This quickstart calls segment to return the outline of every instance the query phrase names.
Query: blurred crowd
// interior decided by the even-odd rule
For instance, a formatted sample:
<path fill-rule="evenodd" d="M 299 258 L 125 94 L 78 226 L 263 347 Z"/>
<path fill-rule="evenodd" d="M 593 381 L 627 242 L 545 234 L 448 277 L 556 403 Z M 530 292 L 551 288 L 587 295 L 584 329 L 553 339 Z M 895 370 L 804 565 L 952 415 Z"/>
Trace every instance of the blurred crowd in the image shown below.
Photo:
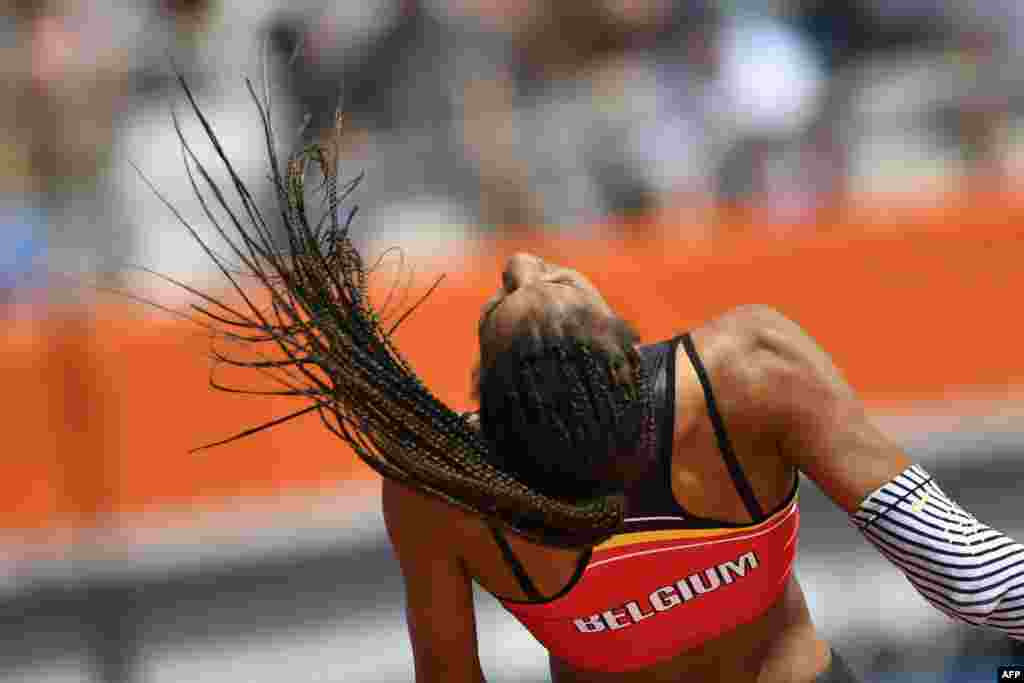
<path fill-rule="evenodd" d="M 421 244 L 426 251 L 445 250 L 477 235 L 537 226 L 585 234 L 609 218 L 680 208 L 705 217 L 678 228 L 714 235 L 714 207 L 739 204 L 780 225 L 800 225 L 866 191 L 894 188 L 924 196 L 949 183 L 1005 183 L 1014 173 L 1018 120 L 1019 63 L 1024 55 L 1024 10 L 1019 3 L 965 3 L 949 0 L 599 0 L 564 2 L 545 0 L 142 0 L 5 0 L 1 16 L 5 105 L 1 110 L 0 295 L 6 301 L 39 298 L 47 274 L 86 274 L 98 281 L 123 281 L 126 264 L 138 263 L 176 274 L 204 268 L 181 244 L 188 239 L 133 172 L 137 165 L 173 203 L 189 209 L 189 192 L 169 114 L 184 103 L 173 77 L 176 67 L 190 80 L 243 173 L 260 188 L 265 176 L 258 122 L 242 78 L 268 78 L 284 140 L 304 125 L 308 136 L 332 124 L 336 108 L 346 111 L 345 156 L 351 174 L 366 170 L 367 181 L 357 197 L 363 211 L 361 231 L 377 240 Z"/>

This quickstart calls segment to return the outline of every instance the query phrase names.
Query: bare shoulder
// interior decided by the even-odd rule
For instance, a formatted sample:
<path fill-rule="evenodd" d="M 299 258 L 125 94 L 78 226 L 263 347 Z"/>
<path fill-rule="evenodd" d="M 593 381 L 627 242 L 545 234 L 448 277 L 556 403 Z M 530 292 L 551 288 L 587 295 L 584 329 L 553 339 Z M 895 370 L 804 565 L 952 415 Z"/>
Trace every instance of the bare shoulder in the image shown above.
<path fill-rule="evenodd" d="M 844 389 L 846 384 L 827 353 L 797 322 L 776 308 L 766 305 L 757 304 L 737 307 L 712 320 L 696 332 L 705 360 L 712 367 L 720 382 L 726 382 L 734 389 L 742 389 L 757 394 L 778 387 L 779 382 L 791 382 L 799 378 L 832 385 L 836 389 Z"/>
<path fill-rule="evenodd" d="M 448 538 L 464 525 L 464 521 L 468 514 L 436 497 L 414 489 L 404 484 L 385 478 L 382 484 L 382 504 L 384 518 L 393 543 L 404 546 L 414 545 L 429 539 L 436 538 L 438 533 L 445 533 Z"/>
<path fill-rule="evenodd" d="M 701 329 L 702 341 L 709 351 L 711 372 L 727 390 L 735 421 L 776 442 L 781 456 L 814 480 L 836 504 L 850 513 L 867 494 L 906 468 L 910 462 L 900 448 L 874 425 L 863 404 L 826 351 L 793 320 L 768 306 L 745 306 L 729 312 Z"/>
<path fill-rule="evenodd" d="M 791 418 L 795 411 L 805 412 L 808 407 L 819 409 L 840 404 L 858 410 L 860 406 L 853 390 L 828 353 L 794 320 L 777 309 L 764 305 L 748 305 L 731 310 L 695 331 L 695 341 L 716 389 L 720 389 L 721 401 L 732 414 L 734 421 L 752 426 L 763 433 L 774 428 L 785 431 L 793 426 Z"/>
<path fill-rule="evenodd" d="M 710 333 L 732 343 L 728 348 L 735 352 L 748 353 L 773 352 L 784 355 L 795 355 L 809 347 L 818 348 L 816 343 L 796 321 L 778 309 L 767 305 L 754 304 L 735 307 L 707 324 L 706 328 Z"/>

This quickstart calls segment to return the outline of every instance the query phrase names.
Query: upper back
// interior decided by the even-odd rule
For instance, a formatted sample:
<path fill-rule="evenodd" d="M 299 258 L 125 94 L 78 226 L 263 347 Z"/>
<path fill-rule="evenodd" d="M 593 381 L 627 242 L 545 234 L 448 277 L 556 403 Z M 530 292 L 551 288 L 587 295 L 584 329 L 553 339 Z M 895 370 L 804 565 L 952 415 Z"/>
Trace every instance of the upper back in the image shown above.
<path fill-rule="evenodd" d="M 703 374 L 681 348 L 676 353 L 672 452 L 667 484 L 673 498 L 690 515 L 719 521 L 723 530 L 751 524 L 750 507 L 740 494 L 721 449 L 718 431 L 727 433 L 735 459 L 761 509 L 790 515 L 786 505 L 799 467 L 838 507 L 851 513 L 867 494 L 907 467 L 907 456 L 871 424 L 870 416 L 827 353 L 794 322 L 766 307 L 754 306 L 736 310 L 692 332 Z M 827 663 L 827 646 L 816 635 L 798 583 L 790 576 L 784 592 L 762 614 L 660 664 L 625 675 L 604 676 L 567 670 L 552 660 L 557 682 L 573 681 L 726 680 L 768 665 L 772 671 L 804 671 L 808 680 Z M 473 579 L 515 609 L 513 601 L 526 597 L 483 519 L 417 494 L 407 493 L 426 502 L 404 519 L 424 537 L 444 533 L 450 544 L 420 543 L 426 569 L 447 556 L 446 566 L 455 566 L 467 587 Z M 573 576 L 580 553 L 541 546 L 508 531 L 507 543 L 543 595 L 559 594 Z M 651 601 L 652 617 L 641 601 L 625 596 L 616 608 L 572 618 L 594 626 L 593 634 L 616 633 L 634 647 L 650 624 L 661 623 L 663 615 Z M 745 551 L 734 560 L 714 564 L 719 583 L 713 594 L 716 599 L 735 589 L 766 565 L 743 558 Z M 791 551 L 796 539 L 795 520 L 785 522 L 791 527 L 777 536 L 785 545 L 771 544 L 775 554 Z M 685 586 L 661 582 L 658 588 L 675 586 L 673 594 L 681 603 L 687 589 L 697 594 L 687 573 Z M 556 612 L 540 612 L 524 618 L 540 624 Z M 685 608 L 712 600 L 710 588 Z M 708 393 L 714 393 L 718 427 L 713 423 Z M 640 560 L 629 558 L 604 566 L 631 566 Z M 423 589 L 427 606 L 435 604 L 432 590 Z M 549 649 L 556 641 L 537 630 Z M 602 561 L 599 547 L 587 565 Z M 812 647 L 816 657 L 806 658 L 803 646 Z M 683 557 L 688 549 L 661 553 Z M 605 629 L 599 632 L 593 618 L 595 613 Z M 633 582 L 623 579 L 620 586 L 625 592 Z M 562 598 L 581 594 L 574 589 Z M 708 546 L 722 539 L 707 538 Z M 428 607 L 426 619 L 436 618 Z M 765 529 L 744 529 L 755 534 Z"/>
<path fill-rule="evenodd" d="M 594 549 L 581 580 L 558 599 L 540 604 L 521 604 L 527 597 L 484 520 L 440 504 L 446 511 L 438 521 L 457 532 L 456 550 L 468 574 L 503 602 L 556 656 L 588 668 L 636 668 L 701 643 L 765 612 L 788 578 L 799 516 L 792 498 L 795 473 L 740 419 L 744 390 L 728 367 L 742 351 L 742 341 L 725 325 L 714 325 L 695 331 L 690 355 L 676 340 L 642 349 L 644 358 L 655 366 L 674 370 L 660 378 L 672 391 L 666 430 L 660 444 L 668 449 L 664 469 L 654 469 L 632 500 L 646 502 L 644 509 L 635 505 L 621 533 Z M 541 546 L 509 532 L 505 534 L 510 548 L 541 595 L 554 596 L 563 592 L 574 576 L 581 553 Z M 741 498 L 722 453 L 721 439 L 709 414 L 709 389 L 738 466 L 749 481 L 763 515 L 752 519 L 749 505 Z M 643 651 L 630 640 L 645 630 Z"/>

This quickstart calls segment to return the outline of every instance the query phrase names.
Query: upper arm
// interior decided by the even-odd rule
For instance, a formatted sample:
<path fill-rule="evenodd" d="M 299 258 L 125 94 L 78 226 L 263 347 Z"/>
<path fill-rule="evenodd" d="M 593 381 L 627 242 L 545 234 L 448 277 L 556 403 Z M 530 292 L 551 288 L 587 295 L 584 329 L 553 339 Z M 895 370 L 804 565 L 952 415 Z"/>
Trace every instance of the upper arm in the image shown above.
<path fill-rule="evenodd" d="M 751 400 L 746 402 L 775 435 L 782 457 L 808 476 L 841 508 L 851 514 L 869 494 L 907 468 L 911 463 L 904 451 L 873 424 L 864 406 L 827 353 L 798 325 L 772 309 L 755 307 L 745 313 L 747 341 L 746 361 L 741 363 Z"/>
<path fill-rule="evenodd" d="M 441 528 L 449 511 L 445 504 L 386 479 L 383 486 L 383 510 L 388 532 L 404 576 L 406 589 L 406 610 L 416 669 L 416 683 L 447 681 L 462 683 L 479 683 L 483 680 L 478 657 L 472 586 L 471 581 L 452 545 L 451 535 Z"/>

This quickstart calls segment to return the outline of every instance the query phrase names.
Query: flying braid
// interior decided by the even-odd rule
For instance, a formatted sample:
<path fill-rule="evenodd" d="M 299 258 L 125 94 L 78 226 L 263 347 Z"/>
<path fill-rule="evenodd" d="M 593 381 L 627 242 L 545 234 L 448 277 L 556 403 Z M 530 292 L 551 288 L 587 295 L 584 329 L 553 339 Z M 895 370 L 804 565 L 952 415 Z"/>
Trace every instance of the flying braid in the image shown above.
<path fill-rule="evenodd" d="M 230 179 L 233 200 L 196 157 L 175 115 L 174 124 L 182 148 L 185 170 L 203 210 L 225 248 L 218 252 L 164 197 L 154 190 L 229 282 L 239 302 L 220 299 L 158 274 L 203 300 L 188 318 L 212 331 L 216 339 L 242 349 L 241 355 L 214 349 L 216 363 L 270 376 L 282 388 L 269 392 L 223 385 L 211 376 L 211 385 L 230 392 L 298 397 L 307 403 L 301 410 L 202 448 L 229 442 L 311 412 L 317 413 L 323 424 L 378 473 L 464 509 L 498 519 L 524 535 L 544 544 L 566 547 L 591 546 L 612 535 L 623 517 L 623 497 L 613 494 L 567 499 L 550 496 L 498 466 L 488 441 L 429 391 L 393 343 L 392 334 L 422 301 L 388 316 L 371 304 L 367 291 L 369 274 L 349 235 L 355 209 L 342 216 L 340 209 L 361 179 L 339 183 L 340 116 L 333 136 L 289 156 L 283 163 L 278 157 L 267 97 L 260 98 L 250 80 L 245 80 L 263 126 L 271 180 L 278 202 L 280 224 L 272 226 L 235 170 L 185 80 L 179 75 L 180 85 Z M 306 180 L 311 168 L 321 175 L 326 212 L 315 221 L 306 205 Z M 543 402 L 508 399 L 523 410 L 537 410 Z M 539 395 L 536 377 L 523 383 L 525 392 Z"/>

